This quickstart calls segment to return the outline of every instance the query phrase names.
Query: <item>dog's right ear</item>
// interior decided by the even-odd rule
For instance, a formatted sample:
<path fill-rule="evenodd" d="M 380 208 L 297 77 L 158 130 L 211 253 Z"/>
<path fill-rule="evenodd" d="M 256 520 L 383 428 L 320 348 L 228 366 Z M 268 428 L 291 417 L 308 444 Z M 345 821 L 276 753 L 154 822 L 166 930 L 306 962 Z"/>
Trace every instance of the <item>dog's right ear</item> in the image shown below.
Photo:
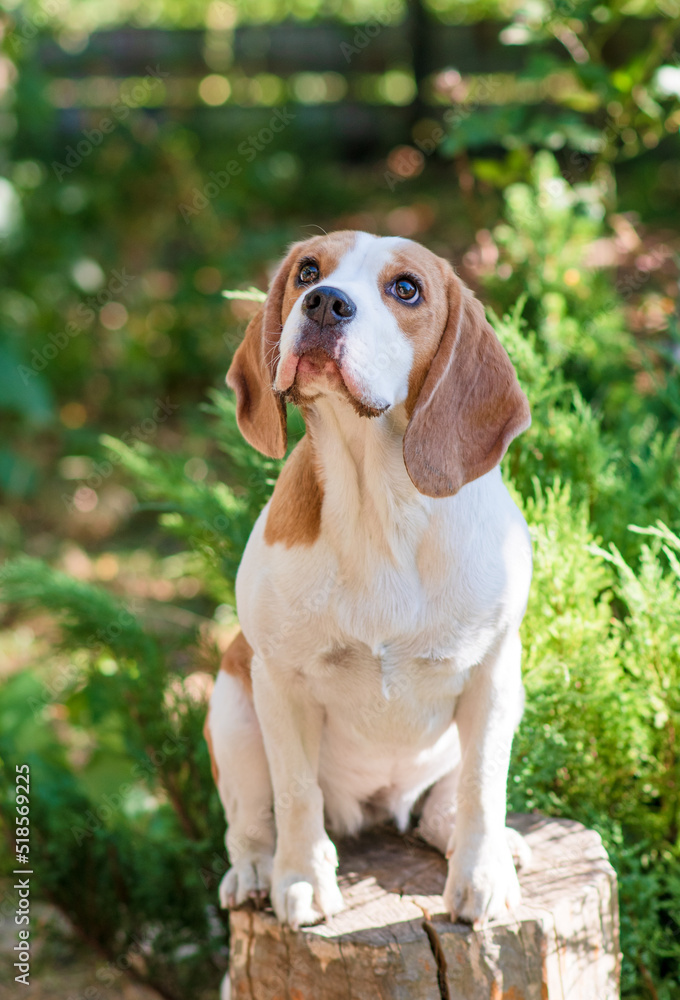
<path fill-rule="evenodd" d="M 280 266 L 271 283 L 266 301 L 249 323 L 242 342 L 235 353 L 226 381 L 236 394 L 236 413 L 238 426 L 246 440 L 260 452 L 272 458 L 282 458 L 286 453 L 287 437 L 286 404 L 281 395 L 274 391 L 273 384 L 279 357 L 279 345 L 282 328 L 282 310 L 285 290 L 290 269 L 298 251 L 297 244 L 291 250 Z"/>
<path fill-rule="evenodd" d="M 487 473 L 500 462 L 510 442 L 531 424 L 528 401 L 518 382 L 512 363 L 486 318 L 482 305 L 457 277 L 447 262 L 443 262 L 447 276 L 448 318 L 437 349 L 420 390 L 405 433 L 403 445 L 404 459 L 408 475 L 420 493 L 433 497 L 452 497 L 467 483 Z"/>

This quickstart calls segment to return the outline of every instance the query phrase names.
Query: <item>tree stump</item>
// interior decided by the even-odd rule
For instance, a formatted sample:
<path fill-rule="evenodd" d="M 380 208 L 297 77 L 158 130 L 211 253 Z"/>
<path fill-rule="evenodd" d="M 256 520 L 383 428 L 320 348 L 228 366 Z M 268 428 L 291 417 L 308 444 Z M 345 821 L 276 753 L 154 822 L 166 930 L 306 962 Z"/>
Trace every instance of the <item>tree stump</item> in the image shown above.
<path fill-rule="evenodd" d="M 446 877 L 446 860 L 419 840 L 383 831 L 339 844 L 339 884 L 348 908 L 328 922 L 296 932 L 280 925 L 270 910 L 239 909 L 231 913 L 230 962 L 231 1000 L 453 1000 L 617 1000 L 620 966 L 616 878 L 598 834 L 573 821 L 549 819 L 538 815 L 517 815 L 508 818 L 508 824 L 523 834 L 532 850 L 532 863 L 519 873 L 523 894 L 521 909 L 513 918 L 496 921 L 479 930 L 448 920 L 441 895 Z"/>

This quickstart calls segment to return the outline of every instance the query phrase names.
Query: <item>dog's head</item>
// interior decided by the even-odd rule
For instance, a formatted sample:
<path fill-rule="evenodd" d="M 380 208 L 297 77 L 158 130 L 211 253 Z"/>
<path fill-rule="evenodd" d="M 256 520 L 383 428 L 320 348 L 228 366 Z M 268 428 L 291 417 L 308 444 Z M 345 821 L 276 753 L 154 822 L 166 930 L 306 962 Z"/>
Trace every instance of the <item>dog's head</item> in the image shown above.
<path fill-rule="evenodd" d="M 466 483 L 486 473 L 500 461 L 511 440 L 530 424 L 529 406 L 509 359 L 485 317 L 483 308 L 446 261 L 409 239 L 376 237 L 360 232 L 342 231 L 294 244 L 274 277 L 264 306 L 251 321 L 226 378 L 237 394 L 237 418 L 244 437 L 262 453 L 280 459 L 286 450 L 286 400 L 305 406 L 325 394 L 337 394 L 366 419 L 403 404 L 408 421 L 404 437 L 404 461 L 411 480 L 420 492 L 433 497 L 452 496 Z"/>

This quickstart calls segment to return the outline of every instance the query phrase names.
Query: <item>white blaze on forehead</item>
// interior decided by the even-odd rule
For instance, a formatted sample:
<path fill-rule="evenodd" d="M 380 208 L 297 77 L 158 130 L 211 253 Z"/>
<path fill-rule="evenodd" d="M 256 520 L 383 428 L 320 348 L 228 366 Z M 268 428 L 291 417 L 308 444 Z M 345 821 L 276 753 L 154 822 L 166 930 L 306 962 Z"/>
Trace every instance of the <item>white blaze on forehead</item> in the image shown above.
<path fill-rule="evenodd" d="M 408 381 L 413 359 L 413 348 L 382 296 L 383 290 L 378 283 L 379 275 L 390 262 L 394 252 L 408 246 L 410 241 L 397 237 L 380 238 L 359 231 L 352 247 L 346 251 L 333 271 L 323 276 L 316 284 L 338 288 L 356 304 L 356 314 L 344 327 L 343 372 L 358 390 L 364 403 L 380 408 L 405 400 L 408 394 Z M 280 370 L 294 350 L 303 319 L 301 295 L 295 302 L 282 331 Z"/>
<path fill-rule="evenodd" d="M 368 269 L 376 282 L 378 275 L 384 266 L 389 263 L 394 252 L 408 245 L 411 241 L 398 237 L 379 237 L 363 232 L 357 232 L 355 241 L 351 248 L 345 252 L 335 270 L 323 278 L 322 283 L 334 285 L 340 281 L 353 281 L 366 275 Z"/>

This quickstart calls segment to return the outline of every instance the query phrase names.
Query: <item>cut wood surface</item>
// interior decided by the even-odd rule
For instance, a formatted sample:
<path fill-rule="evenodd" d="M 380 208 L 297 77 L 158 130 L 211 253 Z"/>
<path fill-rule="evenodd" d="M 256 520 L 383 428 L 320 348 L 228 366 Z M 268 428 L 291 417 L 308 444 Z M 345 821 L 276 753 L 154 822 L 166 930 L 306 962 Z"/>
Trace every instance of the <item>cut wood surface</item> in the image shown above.
<path fill-rule="evenodd" d="M 599 835 L 576 822 L 533 815 L 510 816 L 507 823 L 523 834 L 532 851 L 532 862 L 520 872 L 522 905 L 514 917 L 494 922 L 477 931 L 448 919 L 441 896 L 446 876 L 446 860 L 416 838 L 383 831 L 339 843 L 339 882 L 347 908 L 328 922 L 296 932 L 281 926 L 270 910 L 241 909 L 231 912 L 231 1000 L 486 1000 L 616 1000 L 619 996 L 619 948 L 616 880 Z"/>

